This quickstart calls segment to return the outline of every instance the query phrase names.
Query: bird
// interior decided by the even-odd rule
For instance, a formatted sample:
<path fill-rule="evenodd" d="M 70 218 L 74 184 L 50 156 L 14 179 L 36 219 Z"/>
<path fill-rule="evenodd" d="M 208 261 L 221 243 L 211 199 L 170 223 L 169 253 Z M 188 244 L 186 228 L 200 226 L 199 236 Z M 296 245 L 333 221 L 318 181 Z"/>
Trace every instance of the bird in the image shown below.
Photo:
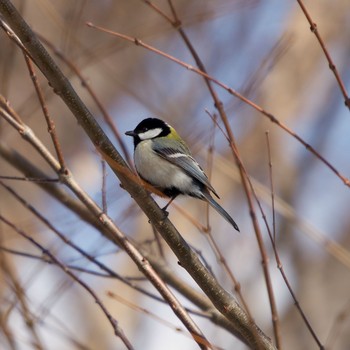
<path fill-rule="evenodd" d="M 225 211 L 211 195 L 212 192 L 218 199 L 219 196 L 209 181 L 208 177 L 198 163 L 193 157 L 188 147 L 173 127 L 163 120 L 156 118 L 146 118 L 139 123 L 134 130 L 125 132 L 126 135 L 133 137 L 134 147 L 134 162 L 136 170 L 141 179 L 152 186 L 162 194 L 170 198 L 170 200 L 162 210 L 167 214 L 166 210 L 172 201 L 179 195 L 186 195 L 206 201 L 228 222 L 233 226 L 235 230 L 239 231 L 238 225 L 226 211 Z"/>

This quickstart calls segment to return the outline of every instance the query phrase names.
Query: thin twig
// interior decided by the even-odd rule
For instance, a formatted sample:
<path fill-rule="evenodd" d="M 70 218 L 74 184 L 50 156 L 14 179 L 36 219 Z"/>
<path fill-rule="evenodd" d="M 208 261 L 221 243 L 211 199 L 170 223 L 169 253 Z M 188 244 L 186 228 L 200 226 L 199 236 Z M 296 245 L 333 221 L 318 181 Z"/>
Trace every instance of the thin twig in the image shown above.
<path fill-rule="evenodd" d="M 297 1 L 301 8 L 306 18 L 310 25 L 310 29 L 312 33 L 314 33 L 325 55 L 329 65 L 330 70 L 332 71 L 335 76 L 336 79 L 345 100 L 345 104 L 350 110 L 350 99 L 347 92 L 345 85 L 343 82 L 337 69 L 328 50 L 327 49 L 325 44 L 319 32 L 317 25 L 313 20 L 302 0 L 297 0 Z"/>
<path fill-rule="evenodd" d="M 100 111 L 104 120 L 109 127 L 116 139 L 121 148 L 123 154 L 126 159 L 130 167 L 134 163 L 132 163 L 130 155 L 117 127 L 116 128 L 115 123 L 105 107 L 98 97 L 96 93 L 87 79 L 83 75 L 78 67 L 70 60 L 56 47 L 48 40 L 41 35 L 38 34 L 39 38 L 52 50 L 54 54 L 68 66 L 80 80 L 82 87 L 86 88 L 87 91 L 90 95 L 93 100 Z"/>
<path fill-rule="evenodd" d="M 272 225 L 273 241 L 276 242 L 276 225 L 275 198 L 273 182 L 272 162 L 271 152 L 269 136 L 269 132 L 267 130 L 265 134 L 266 135 L 266 139 L 268 154 L 269 175 L 270 183 L 271 200 L 272 216 Z"/>
<path fill-rule="evenodd" d="M 11 277 L 7 273 L 7 278 L 12 282 L 13 286 L 11 286 L 12 294 L 16 296 L 14 303 L 20 305 L 21 314 L 23 318 L 23 320 L 33 339 L 31 342 L 34 350 L 43 350 L 47 348 L 44 344 L 43 340 L 41 339 L 40 334 L 37 329 L 40 324 L 35 318 L 28 304 L 28 297 L 25 293 L 25 288 L 22 287 L 18 279 L 13 275 L 13 271 L 11 271 Z"/>
<path fill-rule="evenodd" d="M 66 244 L 72 248 L 93 264 L 99 267 L 103 271 L 107 274 L 99 274 L 96 272 L 89 271 L 89 272 L 99 276 L 104 277 L 115 278 L 132 288 L 158 301 L 165 302 L 163 300 L 144 289 L 131 282 L 130 278 L 121 276 L 99 261 L 95 258 L 88 254 L 81 248 L 75 244 L 57 229 L 36 209 L 21 196 L 12 188 L 1 181 L 0 180 L 0 185 L 4 188 L 17 200 L 33 214 L 52 231 Z M 21 252 L 17 252 L 17 254 L 29 257 L 34 257 L 32 255 Z M 78 267 L 71 267 L 68 265 L 71 268 L 78 270 Z M 43 261 L 46 258 L 41 257 Z M 81 270 L 87 272 L 83 269 L 79 269 Z M 3 250 L 9 251 L 8 249 Z"/>
<path fill-rule="evenodd" d="M 81 272 L 90 275 L 103 278 L 112 279 L 117 279 L 124 283 L 133 289 L 143 294 L 160 303 L 165 304 L 165 300 L 150 292 L 140 287 L 131 281 L 143 281 L 146 279 L 143 277 L 130 277 L 126 276 L 122 277 L 114 272 L 111 274 L 107 273 L 103 273 L 93 270 L 85 268 L 75 265 L 67 263 L 66 265 L 69 269 Z M 2 251 L 14 255 L 26 258 L 37 260 L 47 264 L 52 264 L 55 263 L 43 255 L 37 255 L 18 250 L 5 247 L 0 245 L 0 251 Z M 192 309 L 186 307 L 186 311 L 194 315 L 207 319 L 211 319 L 210 313 L 196 310 Z"/>
<path fill-rule="evenodd" d="M 6 256 L 0 253 L 0 266 L 2 271 L 5 276 L 4 279 L 9 286 L 11 293 L 16 298 L 14 303 L 19 306 L 20 313 L 32 339 L 31 343 L 33 347 L 37 350 L 42 350 L 46 347 L 43 343 L 41 338 L 37 330 L 37 326 L 38 324 L 33 316 L 33 315 L 28 304 L 28 298 L 26 294 L 26 289 L 22 285 L 19 278 L 18 278 L 15 270 L 7 260 Z M 0 323 L 3 324 L 3 328 L 6 328 L 4 324 L 8 322 L 11 317 L 10 310 L 15 310 L 11 307 L 6 307 L 7 311 L 6 313 L 6 317 L 2 317 Z M 0 237 L 0 241 L 2 240 Z"/>
<path fill-rule="evenodd" d="M 318 345 L 319 345 L 320 349 L 324 349 L 324 348 L 317 336 L 301 306 L 293 290 L 285 273 L 281 260 L 280 260 L 276 245 L 272 234 L 265 214 L 260 202 L 250 178 L 251 177 L 247 177 L 251 191 L 262 215 L 268 233 L 274 252 L 275 257 L 277 264 L 277 268 L 278 268 L 287 287 L 291 295 L 295 305 L 301 316 L 309 331 Z"/>
<path fill-rule="evenodd" d="M 248 205 L 250 209 L 250 213 L 256 235 L 257 240 L 261 256 L 262 256 L 262 263 L 270 304 L 272 319 L 274 330 L 277 348 L 281 350 L 281 338 L 279 321 L 277 309 L 272 286 L 271 277 L 268 268 L 268 264 L 269 260 L 263 241 L 261 231 L 259 225 L 257 221 L 256 214 L 254 208 L 252 199 L 251 192 L 254 194 L 255 192 L 245 168 L 241 162 L 241 160 L 237 152 L 237 148 L 232 140 L 232 133 L 231 129 L 226 127 L 226 132 L 229 134 L 225 136 L 230 144 L 231 148 L 238 163 L 243 187 L 247 197 Z"/>
<path fill-rule="evenodd" d="M 24 57 L 35 89 L 37 95 L 47 124 L 47 129 L 51 137 L 56 153 L 59 162 L 61 166 L 61 172 L 65 172 L 66 167 L 62 151 L 56 132 L 54 123 L 49 113 L 42 90 L 40 86 L 32 63 L 28 55 L 24 53 Z"/>
<path fill-rule="evenodd" d="M 162 243 L 161 237 L 156 228 L 152 224 L 152 231 L 155 238 L 156 245 L 160 256 L 165 262 L 165 254 L 164 249 Z"/>
<path fill-rule="evenodd" d="M 224 269 L 228 275 L 234 286 L 234 290 L 237 294 L 241 303 L 251 319 L 252 317 L 251 312 L 245 299 L 243 295 L 241 285 L 236 278 L 233 273 L 229 266 L 216 241 L 208 224 L 208 230 L 204 231 L 211 247 L 215 255 L 217 260 L 222 264 Z M 209 169 L 213 168 L 212 167 L 213 158 L 214 136 L 214 131 L 213 133 L 212 142 L 209 147 L 208 158 Z M 215 126 L 214 130 L 219 126 L 215 113 L 213 116 L 207 109 L 206 112 L 212 120 Z M 211 175 L 209 171 L 209 180 Z M 221 132 L 223 130 L 220 128 Z"/>
<path fill-rule="evenodd" d="M 231 321 L 217 310 L 208 298 L 204 295 L 177 276 L 175 272 L 162 262 L 164 261 L 158 258 L 160 257 L 146 251 L 141 251 L 160 276 L 171 286 L 195 305 L 205 312 L 213 323 L 225 329 L 240 338 L 237 328 L 237 324 Z M 36 183 L 51 196 L 60 202 L 79 217 L 85 222 L 91 225 L 101 232 L 105 237 L 115 243 L 115 240 L 111 234 L 109 229 L 101 224 L 82 203 L 71 197 L 60 187 L 55 184 L 40 183 Z M 21 172 L 32 177 L 46 177 L 46 175 L 31 163 L 13 150 L 9 149 L 0 143 L 0 155 Z M 200 226 L 198 229 L 203 232 L 204 227 Z M 266 349 L 275 349 L 272 345 Z M 188 214 L 179 209 L 183 214 L 184 215 Z M 190 222 L 196 223 L 193 218 Z"/>
<path fill-rule="evenodd" d="M 269 119 L 273 123 L 277 125 L 297 140 L 310 152 L 323 163 L 348 187 L 350 187 L 350 180 L 344 176 L 328 161 L 321 155 L 309 144 L 301 138 L 301 137 L 280 121 L 272 114 L 239 93 L 232 88 L 206 73 L 199 69 L 176 58 L 143 42 L 139 38 L 132 37 L 97 26 L 87 21 L 88 26 L 130 42 L 134 43 L 136 45 L 144 48 L 166 58 L 171 61 L 211 81 L 225 90 L 230 94 L 236 97 L 256 110 Z"/>
<path fill-rule="evenodd" d="M 103 212 L 107 214 L 107 210 L 106 185 L 106 179 L 107 175 L 106 168 L 106 164 L 104 160 L 102 159 L 101 158 L 102 176 L 101 190 L 102 202 L 102 208 Z"/>
<path fill-rule="evenodd" d="M 235 159 L 240 172 L 242 182 L 244 190 L 245 191 L 252 220 L 262 259 L 262 265 L 271 307 L 273 326 L 277 348 L 281 350 L 281 344 L 280 327 L 277 316 L 277 309 L 269 271 L 268 266 L 268 256 L 263 241 L 261 231 L 255 216 L 254 208 L 249 191 L 246 178 L 247 174 L 244 170 L 242 161 L 239 155 L 238 149 L 235 144 L 235 139 L 222 103 L 212 85 L 207 73 L 206 69 L 203 63 L 181 25 L 181 22 L 178 17 L 172 1 L 168 0 L 169 5 L 174 19 L 171 23 L 181 36 L 194 59 L 200 71 L 208 76 L 202 76 L 214 101 L 214 104 L 223 122 L 229 138 L 229 142 Z M 249 317 L 252 319 L 251 314 L 247 311 Z M 241 291 L 239 284 L 235 284 L 240 288 L 237 290 Z M 224 258 L 222 262 L 226 262 Z"/>
<path fill-rule="evenodd" d="M 270 148 L 269 144 L 268 133 L 266 133 L 268 149 L 269 169 L 270 184 L 271 188 L 270 188 L 272 204 L 273 216 L 273 230 L 274 230 L 272 234 L 269 226 L 267 222 L 267 219 L 259 200 L 254 190 L 253 191 L 256 200 L 258 204 L 264 220 L 273 249 L 277 266 L 288 289 L 293 299 L 294 303 L 300 314 L 305 324 L 315 341 L 318 345 L 320 349 L 324 349 L 324 347 L 316 334 L 304 312 L 292 288 L 286 275 L 281 261 L 278 252 L 276 244 L 275 233 L 275 213 L 273 182 L 273 178 L 271 154 Z M 252 189 L 253 189 L 252 183 L 251 185 Z"/>
<path fill-rule="evenodd" d="M 60 173 L 60 165 L 41 141 L 36 136 L 32 130 L 26 124 L 17 122 L 13 116 L 14 111 L 9 107 L 7 102 L 0 95 L 0 115 L 12 126 L 20 133 L 20 135 L 34 147 L 56 173 L 59 175 L 62 182 L 69 187 L 99 221 L 110 230 L 110 236 L 119 246 L 123 248 L 166 300 L 174 312 L 183 323 L 189 331 L 193 338 L 202 349 L 207 349 L 209 343 L 198 327 L 188 314 L 185 309 L 170 290 L 145 258 L 117 227 L 115 226 L 113 222 L 83 190 L 79 186 L 68 169 L 64 173 Z M 6 109 L 1 106 L 6 102 Z"/>
<path fill-rule="evenodd" d="M 168 327 L 181 334 L 188 337 L 188 334 L 181 328 L 180 328 L 167 320 L 161 317 L 160 317 L 151 311 L 136 304 L 111 291 L 107 291 L 107 296 L 119 302 L 133 310 L 142 313 L 147 316 L 150 317 L 159 322 L 164 326 Z M 210 344 L 211 349 L 214 350 L 224 350 L 223 348 Z"/>
<path fill-rule="evenodd" d="M 63 99 L 98 150 L 108 162 L 120 180 L 123 186 L 132 196 L 145 213 L 155 225 L 158 230 L 177 256 L 181 263 L 211 300 L 215 307 L 235 325 L 237 336 L 252 347 L 257 348 L 259 343 L 265 349 L 274 349 L 273 345 L 258 327 L 248 319 L 246 314 L 239 306 L 233 297 L 218 284 L 216 280 L 204 267 L 196 255 L 189 247 L 186 242 L 168 219 L 164 219 L 164 214 L 138 182 L 130 180 L 130 172 L 124 161 L 109 140 L 101 128 L 74 90 L 71 85 L 37 38 L 31 29 L 8 0 L 0 0 L 0 13 L 15 32 L 31 54 L 35 62 L 46 77 L 57 94 Z M 130 243 L 113 224 L 111 220 L 100 211 L 91 200 L 81 195 L 81 191 L 76 191 L 76 195 L 80 198 L 94 215 L 100 219 L 110 238 L 121 245 L 134 260 L 140 268 L 158 288 L 158 285 L 154 275 L 150 274 L 150 266 L 144 258 Z M 72 187 L 68 176 L 63 176 L 62 181 Z M 177 316 L 182 309 L 178 309 L 169 302 Z M 254 336 L 257 332 L 259 336 L 259 340 Z"/>
<path fill-rule="evenodd" d="M 45 248 L 38 242 L 29 235 L 24 231 L 20 229 L 14 224 L 8 220 L 0 214 L 0 220 L 10 227 L 18 234 L 28 241 L 40 250 L 44 254 L 50 258 L 60 269 L 80 285 L 92 296 L 95 301 L 99 306 L 111 324 L 113 329 L 116 336 L 120 338 L 126 347 L 131 350 L 134 349 L 133 347 L 118 324 L 117 320 L 113 317 L 100 299 L 94 291 L 84 282 L 77 277 L 74 273 L 69 270 L 69 268 L 52 254 L 49 250 Z"/>

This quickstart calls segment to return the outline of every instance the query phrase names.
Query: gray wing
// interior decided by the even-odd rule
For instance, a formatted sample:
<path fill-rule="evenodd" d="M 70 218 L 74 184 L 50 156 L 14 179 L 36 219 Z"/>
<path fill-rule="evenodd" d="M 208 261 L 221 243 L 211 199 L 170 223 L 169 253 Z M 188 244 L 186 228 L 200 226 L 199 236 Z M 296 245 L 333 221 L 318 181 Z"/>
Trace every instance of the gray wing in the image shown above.
<path fill-rule="evenodd" d="M 162 139 L 162 145 L 158 142 L 154 140 L 152 147 L 155 152 L 164 159 L 177 166 L 184 170 L 187 174 L 191 176 L 197 180 L 205 186 L 211 191 L 219 198 L 219 197 L 215 190 L 210 183 L 206 175 L 202 169 L 196 161 L 192 156 L 187 146 L 179 141 L 171 140 L 166 140 Z M 173 142 L 176 142 L 176 149 L 172 146 Z"/>

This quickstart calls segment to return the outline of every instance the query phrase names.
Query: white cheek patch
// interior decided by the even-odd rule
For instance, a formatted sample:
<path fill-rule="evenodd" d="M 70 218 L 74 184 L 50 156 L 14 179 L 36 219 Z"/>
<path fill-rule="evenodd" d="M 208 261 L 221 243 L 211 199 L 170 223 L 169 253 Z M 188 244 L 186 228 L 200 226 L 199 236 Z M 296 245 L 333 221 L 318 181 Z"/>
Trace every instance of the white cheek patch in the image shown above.
<path fill-rule="evenodd" d="M 139 133 L 138 135 L 141 140 L 144 140 L 151 139 L 158 136 L 162 131 L 162 129 L 160 128 L 155 128 L 142 133 Z"/>

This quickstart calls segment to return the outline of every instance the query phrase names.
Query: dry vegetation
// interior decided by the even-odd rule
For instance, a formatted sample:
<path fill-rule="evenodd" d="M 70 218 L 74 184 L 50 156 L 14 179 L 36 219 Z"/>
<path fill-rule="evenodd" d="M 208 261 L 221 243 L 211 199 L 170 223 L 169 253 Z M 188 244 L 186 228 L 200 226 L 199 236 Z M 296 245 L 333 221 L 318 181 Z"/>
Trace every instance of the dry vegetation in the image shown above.
<path fill-rule="evenodd" d="M 350 222 L 349 101 L 347 90 L 350 80 L 349 4 L 347 0 L 293 1 L 226 0 L 162 1 L 21 0 L 0 1 L 0 349 L 246 349 L 315 349 L 340 350 L 350 348 Z M 132 143 L 124 134 L 144 118 L 156 115 L 172 124 L 188 143 L 221 197 L 220 203 L 231 213 L 241 230 L 239 235 L 220 216 L 195 199 L 179 198 L 171 205 L 168 220 L 162 214 L 163 199 L 152 199 L 132 171 Z M 19 12 L 11 12 L 11 2 Z"/>

